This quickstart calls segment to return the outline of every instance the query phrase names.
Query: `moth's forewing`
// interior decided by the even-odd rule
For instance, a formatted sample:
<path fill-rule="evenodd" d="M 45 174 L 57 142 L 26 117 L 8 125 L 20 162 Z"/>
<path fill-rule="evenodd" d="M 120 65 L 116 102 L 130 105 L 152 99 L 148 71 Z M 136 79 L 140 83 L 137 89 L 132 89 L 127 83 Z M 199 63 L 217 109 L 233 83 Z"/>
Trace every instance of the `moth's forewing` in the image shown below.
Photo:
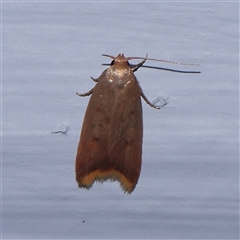
<path fill-rule="evenodd" d="M 77 152 L 76 163 L 76 176 L 79 187 L 90 188 L 96 179 L 97 181 L 114 180 L 118 180 L 125 192 L 131 193 L 137 184 L 141 168 L 142 142 L 142 135 L 143 131 L 142 120 L 141 93 L 136 78 L 130 68 L 125 71 L 116 72 L 116 69 L 109 68 L 103 72 L 93 90 L 84 118 L 80 140 Z"/>

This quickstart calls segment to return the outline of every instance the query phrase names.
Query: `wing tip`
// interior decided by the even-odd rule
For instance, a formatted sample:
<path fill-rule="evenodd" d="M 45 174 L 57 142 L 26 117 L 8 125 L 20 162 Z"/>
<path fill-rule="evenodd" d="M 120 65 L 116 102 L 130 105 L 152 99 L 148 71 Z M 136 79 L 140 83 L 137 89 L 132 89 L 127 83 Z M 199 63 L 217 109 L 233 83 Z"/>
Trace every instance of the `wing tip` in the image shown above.
<path fill-rule="evenodd" d="M 102 183 L 106 181 L 118 181 L 124 193 L 129 194 L 131 194 L 134 189 L 136 185 L 136 183 L 132 182 L 125 176 L 120 172 L 116 170 L 112 170 L 104 171 L 96 170 L 83 177 L 79 179 L 77 175 L 77 177 L 78 187 L 81 188 L 90 189 L 96 180 L 96 182 L 98 182 Z"/>

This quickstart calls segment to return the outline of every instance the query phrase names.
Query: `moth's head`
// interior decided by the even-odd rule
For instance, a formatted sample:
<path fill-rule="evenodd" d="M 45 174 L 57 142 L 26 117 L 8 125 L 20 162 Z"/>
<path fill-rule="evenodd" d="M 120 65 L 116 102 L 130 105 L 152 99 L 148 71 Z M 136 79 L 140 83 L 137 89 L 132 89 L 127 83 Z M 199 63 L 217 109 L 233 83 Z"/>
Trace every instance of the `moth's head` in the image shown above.
<path fill-rule="evenodd" d="M 119 55 L 115 57 L 110 55 L 102 54 L 104 56 L 111 57 L 109 58 L 113 59 L 110 65 L 115 69 L 121 69 L 119 70 L 125 69 L 129 70 L 129 68 L 132 69 L 133 73 L 135 71 L 144 64 L 144 62 L 148 59 L 147 56 L 147 54 L 145 58 L 137 57 L 125 57 L 124 54 L 117 54 Z M 128 60 L 132 60 L 130 59 L 143 59 L 143 61 L 135 65 L 133 65 L 129 64 Z"/>
<path fill-rule="evenodd" d="M 129 65 L 128 60 L 130 60 L 123 55 L 125 54 L 117 54 L 119 55 L 115 57 L 110 55 L 102 55 L 104 56 L 111 57 L 109 58 L 113 59 L 110 65 L 115 67 L 118 68 L 124 68 L 129 67 Z"/>

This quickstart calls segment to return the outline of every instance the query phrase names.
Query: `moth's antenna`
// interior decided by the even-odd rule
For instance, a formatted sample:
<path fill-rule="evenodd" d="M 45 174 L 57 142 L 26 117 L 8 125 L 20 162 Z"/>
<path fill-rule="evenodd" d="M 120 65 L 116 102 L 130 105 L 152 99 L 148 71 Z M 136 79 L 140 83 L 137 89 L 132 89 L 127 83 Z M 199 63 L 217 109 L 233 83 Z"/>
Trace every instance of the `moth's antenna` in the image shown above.
<path fill-rule="evenodd" d="M 164 60 L 152 58 L 145 57 L 147 58 L 139 57 L 132 57 L 128 59 L 144 59 L 152 61 L 157 61 L 166 63 L 175 64 L 181 65 L 194 66 L 200 66 L 200 64 L 192 63 L 187 63 L 177 62 L 166 60 Z"/>
<path fill-rule="evenodd" d="M 103 54 L 102 55 L 102 56 L 111 57 L 109 58 L 115 59 L 115 57 L 111 55 Z"/>
<path fill-rule="evenodd" d="M 140 63 L 136 65 L 133 64 L 129 64 L 133 71 L 135 71 L 140 67 L 156 69 L 168 71 L 183 73 L 202 73 L 199 71 L 179 70 L 176 70 L 168 68 L 159 67 L 143 65 L 144 64 L 146 60 L 155 61 L 172 64 L 178 65 L 191 66 L 200 66 L 200 64 L 192 63 L 185 63 L 172 61 L 159 59 L 152 58 L 148 58 L 148 54 L 146 54 L 146 57 L 128 57 L 125 59 L 129 60 L 136 59 L 140 59 L 144 60 Z M 117 58 L 111 55 L 103 54 L 102 55 L 102 56 L 111 57 L 109 58 L 115 59 Z M 112 64 L 101 64 L 105 66 L 109 66 Z M 122 54 L 120 55 L 124 57 L 124 55 Z"/>

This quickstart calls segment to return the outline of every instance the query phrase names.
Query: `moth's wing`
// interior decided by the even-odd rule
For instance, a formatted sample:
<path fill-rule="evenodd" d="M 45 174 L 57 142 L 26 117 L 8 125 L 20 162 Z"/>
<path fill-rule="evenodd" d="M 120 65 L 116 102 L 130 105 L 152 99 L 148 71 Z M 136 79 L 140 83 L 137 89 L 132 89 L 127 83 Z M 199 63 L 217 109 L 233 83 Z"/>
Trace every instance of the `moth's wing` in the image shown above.
<path fill-rule="evenodd" d="M 109 134 L 109 145 L 108 149 L 110 158 L 109 159 L 115 170 L 121 173 L 120 182 L 123 189 L 128 192 L 132 192 L 136 185 L 140 174 L 141 166 L 143 128 L 142 117 L 142 108 L 141 103 L 140 90 L 138 85 L 137 80 L 133 74 L 120 92 L 116 90 L 115 97 L 116 100 L 113 108 L 110 129 Z"/>
<path fill-rule="evenodd" d="M 96 171 L 100 170 L 105 168 L 103 163 L 106 162 L 108 145 L 108 135 L 111 112 L 111 104 L 109 104 L 109 96 L 108 98 L 109 85 L 107 81 L 100 81 L 105 78 L 104 72 L 98 79 L 98 81 L 94 88 L 87 107 L 83 123 L 78 147 L 77 152 L 75 170 L 76 168 L 76 179 L 80 187 L 90 188 L 95 180 L 98 179 L 98 175 Z"/>
<path fill-rule="evenodd" d="M 109 179 L 119 181 L 124 191 L 129 193 L 133 191 L 138 180 L 141 168 L 142 140 L 142 120 L 141 93 L 136 79 L 133 74 L 123 83 L 117 79 L 107 79 L 104 71 L 93 90 L 85 115 L 76 158 L 76 177 L 80 187 L 90 188 L 95 180 L 102 181 Z"/>

